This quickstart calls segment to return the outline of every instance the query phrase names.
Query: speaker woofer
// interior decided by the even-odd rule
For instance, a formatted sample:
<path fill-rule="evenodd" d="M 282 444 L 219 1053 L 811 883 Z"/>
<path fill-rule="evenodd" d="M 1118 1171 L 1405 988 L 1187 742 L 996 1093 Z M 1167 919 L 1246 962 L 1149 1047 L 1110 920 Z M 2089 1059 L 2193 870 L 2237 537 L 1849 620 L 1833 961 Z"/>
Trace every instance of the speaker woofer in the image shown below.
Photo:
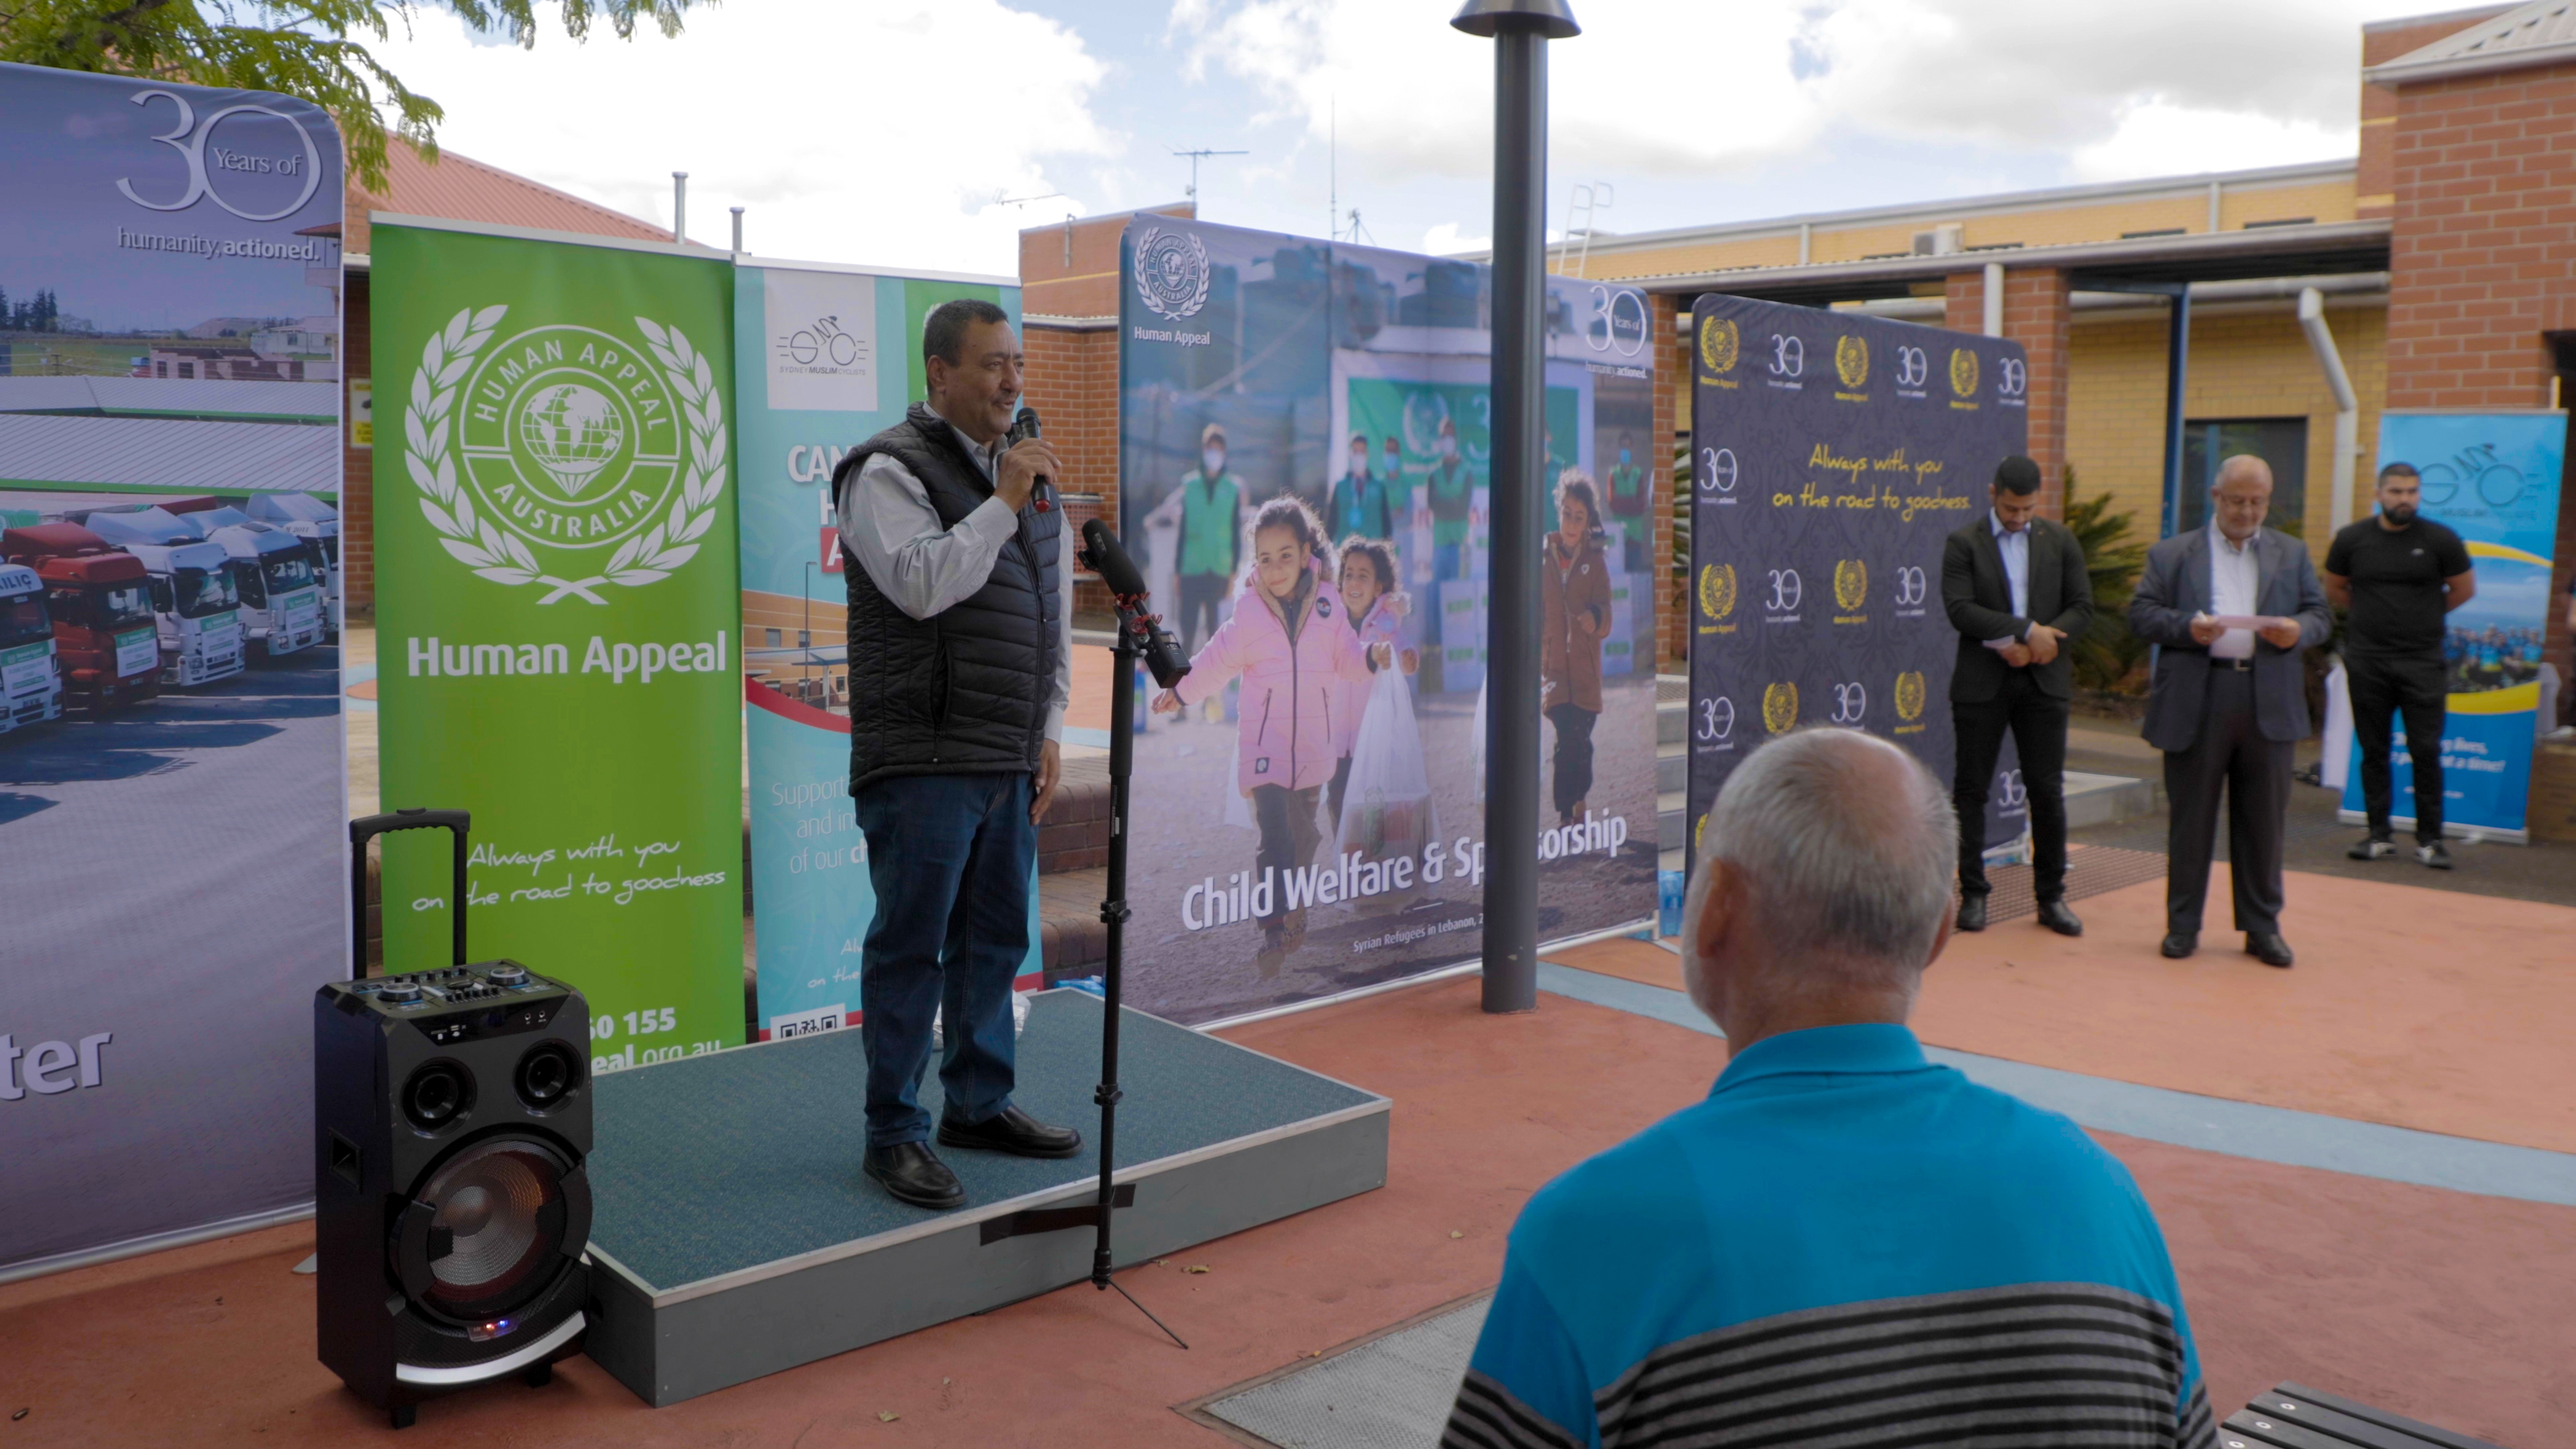
<path fill-rule="evenodd" d="M 435 1170 L 414 1196 L 396 1228 L 395 1256 L 398 1274 L 411 1297 L 449 1319 L 476 1325 L 501 1318 L 540 1295 L 571 1260 L 565 1252 L 572 1220 L 567 1199 L 569 1164 L 549 1146 L 525 1139 L 497 1138 L 466 1147 Z"/>
<path fill-rule="evenodd" d="M 405 1117 L 419 1130 L 433 1133 L 450 1125 L 472 1105 L 475 1090 L 472 1075 L 455 1062 L 442 1060 L 425 1063 L 412 1073 L 401 1091 L 400 1106 Z"/>
<path fill-rule="evenodd" d="M 584 1067 L 576 1055 L 562 1043 L 550 1041 L 537 1045 L 522 1056 L 514 1074 L 514 1085 L 520 1099 L 532 1110 L 545 1111 L 559 1104 L 580 1084 Z"/>

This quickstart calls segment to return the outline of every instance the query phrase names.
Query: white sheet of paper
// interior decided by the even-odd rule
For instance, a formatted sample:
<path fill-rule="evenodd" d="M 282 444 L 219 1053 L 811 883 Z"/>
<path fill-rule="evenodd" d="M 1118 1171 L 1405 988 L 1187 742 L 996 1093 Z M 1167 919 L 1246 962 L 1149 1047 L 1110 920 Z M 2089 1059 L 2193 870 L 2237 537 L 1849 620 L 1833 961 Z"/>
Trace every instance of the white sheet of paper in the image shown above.
<path fill-rule="evenodd" d="M 2207 616 L 2224 628 L 2236 629 L 2260 630 L 2280 621 L 2270 616 L 2224 615 Z"/>

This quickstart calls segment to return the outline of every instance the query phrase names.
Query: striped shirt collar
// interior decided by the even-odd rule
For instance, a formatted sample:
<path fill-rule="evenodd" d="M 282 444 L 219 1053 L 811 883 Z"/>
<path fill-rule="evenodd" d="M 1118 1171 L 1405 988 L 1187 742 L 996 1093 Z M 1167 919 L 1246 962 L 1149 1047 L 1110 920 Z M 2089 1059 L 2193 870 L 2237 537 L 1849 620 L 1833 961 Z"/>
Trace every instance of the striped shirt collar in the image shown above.
<path fill-rule="evenodd" d="M 1732 1088 L 1768 1077 L 1811 1074 L 1896 1074 L 1923 1070 L 1930 1066 L 1915 1035 L 1904 1025 L 1884 1023 L 1860 1023 L 1804 1029 L 1765 1038 L 1734 1054 L 1710 1092 L 1713 1097 Z"/>

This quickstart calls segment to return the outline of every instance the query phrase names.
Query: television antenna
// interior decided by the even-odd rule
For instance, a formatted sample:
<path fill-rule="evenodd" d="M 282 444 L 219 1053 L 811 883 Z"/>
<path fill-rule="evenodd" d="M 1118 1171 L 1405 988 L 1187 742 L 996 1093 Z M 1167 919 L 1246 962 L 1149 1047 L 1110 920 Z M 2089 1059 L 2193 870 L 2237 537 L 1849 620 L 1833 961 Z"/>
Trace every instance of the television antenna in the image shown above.
<path fill-rule="evenodd" d="M 1185 195 L 1194 205 L 1198 197 L 1198 173 L 1200 160 L 1213 156 L 1238 156 L 1251 154 L 1246 150 L 1219 150 L 1199 148 L 1186 150 L 1174 148 L 1171 153 L 1177 157 L 1188 157 L 1191 161 L 1191 181 Z"/>

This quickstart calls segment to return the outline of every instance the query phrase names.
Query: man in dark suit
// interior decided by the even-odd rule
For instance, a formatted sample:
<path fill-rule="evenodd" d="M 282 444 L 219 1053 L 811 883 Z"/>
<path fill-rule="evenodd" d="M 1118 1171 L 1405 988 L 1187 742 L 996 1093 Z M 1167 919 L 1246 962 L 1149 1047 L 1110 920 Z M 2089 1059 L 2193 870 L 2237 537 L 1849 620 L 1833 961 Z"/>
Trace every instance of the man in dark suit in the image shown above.
<path fill-rule="evenodd" d="M 2273 487 L 2268 464 L 2248 454 L 2225 459 L 2211 493 L 2210 523 L 2153 545 L 2128 610 L 2132 631 L 2158 648 L 2143 735 L 2165 753 L 2164 776 L 2170 811 L 2167 933 L 2160 949 L 2171 959 L 2196 951 L 2222 787 L 2227 797 L 2235 928 L 2245 933 L 2246 950 L 2270 966 L 2288 968 L 2295 959 L 2280 931 L 2284 823 L 2295 743 L 2311 734 L 2301 650 L 2325 640 L 2332 622 L 2320 579 L 2302 543 L 2262 526 Z M 2221 622 L 2242 617 L 2258 621 L 2253 629 Z"/>
<path fill-rule="evenodd" d="M 1985 811 L 2003 739 L 2009 729 L 2018 749 L 2031 820 L 2038 923 L 2065 936 L 2081 936 L 2083 925 L 2063 900 L 2067 860 L 2063 776 L 2072 687 L 2070 641 L 2085 630 L 2094 612 L 2087 564 L 2078 541 L 2064 526 L 2037 516 L 2042 473 L 2032 459 L 2016 455 L 2003 460 L 1990 484 L 1990 514 L 1950 534 L 1945 545 L 1941 591 L 1948 619 L 1961 636 L 1949 694 L 1957 744 L 1953 793 L 1960 833 L 1958 930 L 1979 931 L 1986 927 L 1989 884 L 1983 865 Z"/>

